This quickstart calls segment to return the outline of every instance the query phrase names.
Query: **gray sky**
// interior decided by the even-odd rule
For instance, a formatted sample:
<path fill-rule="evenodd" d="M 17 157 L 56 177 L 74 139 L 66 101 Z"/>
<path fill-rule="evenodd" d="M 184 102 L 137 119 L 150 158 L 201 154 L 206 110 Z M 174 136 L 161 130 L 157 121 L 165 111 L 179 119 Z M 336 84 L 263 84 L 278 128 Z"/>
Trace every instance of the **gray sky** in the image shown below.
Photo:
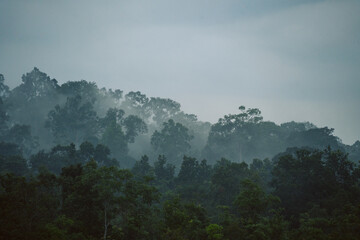
<path fill-rule="evenodd" d="M 30 71 L 35 66 L 61 83 L 83 79 L 96 82 L 98 86 L 129 91 L 138 89 L 149 96 L 170 98 L 180 102 L 184 111 L 198 115 L 199 119 L 214 122 L 225 114 L 236 113 L 239 105 L 260 108 L 265 119 L 280 123 L 293 120 L 314 122 L 318 127 L 331 126 L 344 143 L 351 144 L 360 137 L 360 1 L 250 0 L 148 1 L 13 1 L 0 0 L 0 73 L 4 74 L 6 82 L 11 88 L 20 84 L 22 74 Z"/>

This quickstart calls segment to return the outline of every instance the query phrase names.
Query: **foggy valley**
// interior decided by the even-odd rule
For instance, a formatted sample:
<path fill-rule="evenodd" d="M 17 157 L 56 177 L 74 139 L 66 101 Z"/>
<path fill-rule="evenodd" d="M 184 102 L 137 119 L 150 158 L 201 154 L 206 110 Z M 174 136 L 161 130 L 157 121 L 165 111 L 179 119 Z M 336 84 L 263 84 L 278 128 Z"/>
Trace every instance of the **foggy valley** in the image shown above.
<path fill-rule="evenodd" d="M 360 28 L 359 1 L 306 0 L 286 1 L 277 0 L 205 1 L 69 1 L 53 2 L 0 0 L 0 239 L 75 240 L 133 240 L 231 240 L 235 239 L 260 240 L 360 239 L 360 80 Z"/>

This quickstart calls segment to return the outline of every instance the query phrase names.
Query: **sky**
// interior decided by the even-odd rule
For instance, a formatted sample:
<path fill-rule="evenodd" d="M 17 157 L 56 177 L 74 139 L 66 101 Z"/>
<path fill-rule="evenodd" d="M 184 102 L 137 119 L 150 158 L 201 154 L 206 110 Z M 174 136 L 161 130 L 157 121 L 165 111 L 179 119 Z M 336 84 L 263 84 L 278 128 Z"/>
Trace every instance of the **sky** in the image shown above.
<path fill-rule="evenodd" d="M 335 1 L 281 0 L 191 0 L 174 1 L 170 0 L 118 1 L 65 1 L 0 0 L 0 71 L 5 77 L 5 83 L 13 88 L 20 84 L 22 75 L 36 67 L 61 83 L 82 80 L 96 82 L 97 86 L 128 91 L 140 91 L 150 97 L 170 98 L 179 102 L 185 112 L 196 114 L 200 120 L 214 123 L 226 114 L 237 113 L 240 105 L 261 110 L 265 120 L 281 123 L 291 121 L 309 121 L 320 127 L 328 126 L 335 129 L 334 133 L 346 144 L 353 144 L 360 136 L 360 1 L 342 0 Z"/>

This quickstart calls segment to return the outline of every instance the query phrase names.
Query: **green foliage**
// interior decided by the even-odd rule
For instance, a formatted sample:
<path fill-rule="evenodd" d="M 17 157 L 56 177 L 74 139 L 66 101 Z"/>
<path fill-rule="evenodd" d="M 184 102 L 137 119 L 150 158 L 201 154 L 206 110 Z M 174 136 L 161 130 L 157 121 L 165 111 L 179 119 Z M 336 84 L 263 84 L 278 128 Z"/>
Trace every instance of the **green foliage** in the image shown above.
<path fill-rule="evenodd" d="M 0 236 L 10 239 L 191 239 L 285 239 L 358 239 L 360 235 L 359 229 L 360 219 L 358 167 L 349 161 L 346 154 L 328 149 L 321 151 L 300 150 L 291 154 L 284 154 L 275 159 L 274 166 L 267 160 L 254 160 L 250 167 L 244 163 L 235 163 L 222 159 L 212 168 L 204 161 L 198 162 L 195 158 L 185 157 L 178 176 L 174 179 L 173 172 L 174 168 L 166 164 L 166 159 L 161 155 L 152 167 L 146 155 L 137 161 L 132 171 L 135 176 L 128 170 L 120 169 L 115 166 L 104 166 L 101 161 L 91 160 L 98 150 L 90 142 L 84 142 L 78 151 L 74 145 L 55 147 L 52 151 L 51 159 L 58 157 L 77 165 L 63 166 L 58 176 L 39 166 L 37 176 L 25 178 L 10 174 L 0 175 Z M 274 190 L 273 194 L 269 194 L 263 186 L 269 169 L 272 169 Z M 157 187 L 164 195 L 161 199 Z"/>
<path fill-rule="evenodd" d="M 5 79 L 3 75 L 1 73 L 0 76 L 0 98 L 7 97 L 8 97 L 8 96 L 10 92 L 9 88 L 5 83 Z"/>
<path fill-rule="evenodd" d="M 67 97 L 72 97 L 79 96 L 84 102 L 88 102 L 94 104 L 96 101 L 98 96 L 97 95 L 99 94 L 97 85 L 93 82 L 88 82 L 84 80 L 80 80 L 82 81 L 70 81 L 63 84 L 61 86 L 58 91 L 63 95 Z"/>
<path fill-rule="evenodd" d="M 209 190 L 211 181 L 210 182 L 212 170 L 211 166 L 207 165 L 206 159 L 200 163 L 194 158 L 184 156 L 180 171 L 175 181 L 177 184 L 176 188 L 176 192 L 186 201 L 199 203 L 205 205 L 209 204 L 206 201 L 209 194 Z"/>
<path fill-rule="evenodd" d="M 170 99 L 165 99 L 156 97 L 152 97 L 148 103 L 147 108 L 151 110 L 152 120 L 156 122 L 159 126 L 160 125 L 176 116 L 176 114 L 180 113 L 180 104 L 177 102 Z"/>
<path fill-rule="evenodd" d="M 109 146 L 109 148 L 113 150 L 113 155 L 120 159 L 124 157 L 128 154 L 128 147 L 126 139 L 121 127 L 119 124 L 111 124 L 106 127 L 106 128 L 104 133 L 103 133 L 101 141 L 104 145 Z"/>
<path fill-rule="evenodd" d="M 89 142 L 85 142 L 80 145 L 80 149 L 76 150 L 75 144 L 70 144 L 67 146 L 58 145 L 53 148 L 48 153 L 42 150 L 35 154 L 30 157 L 30 162 L 32 169 L 34 172 L 38 171 L 41 167 L 45 167 L 55 174 L 60 174 L 62 168 L 70 165 L 83 164 L 87 163 L 91 160 L 95 160 L 99 166 L 117 166 L 118 164 L 117 160 L 109 158 L 110 151 L 105 145 L 99 144 L 95 146 Z"/>
<path fill-rule="evenodd" d="M 147 127 L 145 123 L 137 116 L 131 115 L 125 118 L 124 116 L 125 112 L 123 110 L 112 108 L 110 108 L 107 112 L 106 116 L 100 120 L 103 131 L 101 142 L 110 148 L 112 155 L 116 157 L 119 161 L 120 165 L 124 165 L 128 167 L 131 165 L 127 161 L 123 161 L 128 159 L 128 144 L 134 142 L 136 136 L 147 132 Z"/>
<path fill-rule="evenodd" d="M 223 157 L 238 162 L 249 162 L 254 158 L 262 158 L 271 157 L 289 147 L 310 147 L 319 149 L 323 149 L 329 145 L 334 149 L 338 149 L 342 150 L 346 148 L 337 137 L 333 136 L 333 129 L 326 128 L 318 128 L 310 123 L 299 123 L 291 122 L 278 125 L 272 122 L 268 122 L 262 121 L 261 111 L 257 109 L 246 109 L 243 105 L 238 109 L 242 112 L 238 114 L 229 114 L 220 119 L 216 124 L 212 125 L 206 145 L 203 151 L 203 156 L 212 163 Z"/>
<path fill-rule="evenodd" d="M 285 155 L 279 158 L 274 167 L 273 174 L 273 179 L 274 193 L 279 196 L 286 211 L 287 217 L 294 216 L 298 219 L 299 214 L 305 211 L 311 205 L 318 205 L 330 212 L 335 208 L 338 208 L 348 203 L 356 203 L 360 198 L 358 185 L 359 177 L 355 173 L 353 163 L 347 160 L 347 155 L 339 151 L 333 151 L 329 148 L 323 151 L 298 150 L 294 155 Z"/>
<path fill-rule="evenodd" d="M 0 154 L 0 174 L 8 173 L 12 173 L 18 176 L 23 176 L 27 174 L 29 170 L 28 167 L 26 160 L 21 156 L 17 155 L 11 156 L 1 156 Z"/>
<path fill-rule="evenodd" d="M 221 240 L 223 239 L 223 235 L 222 230 L 223 232 L 223 227 L 218 225 L 219 224 L 211 224 L 206 227 L 206 231 L 209 240 Z"/>
<path fill-rule="evenodd" d="M 195 115 L 183 112 L 179 103 L 169 99 L 149 97 L 140 92 L 130 92 L 124 95 L 121 90 L 99 89 L 95 83 L 85 81 L 69 82 L 59 86 L 56 81 L 36 68 L 22 77 L 22 84 L 11 90 L 4 84 L 4 78 L 0 73 L 0 239 L 194 239 L 360 239 L 360 168 L 357 163 L 360 151 L 359 140 L 350 146 L 343 144 L 333 133 L 333 129 L 317 127 L 310 123 L 289 122 L 280 125 L 263 120 L 259 109 L 239 107 L 240 113 L 226 115 L 215 124 L 200 122 Z M 179 169 L 176 177 L 175 168 Z"/>
<path fill-rule="evenodd" d="M 177 163 L 181 159 L 182 155 L 186 154 L 190 150 L 191 146 L 189 142 L 194 137 L 189 134 L 188 129 L 179 123 L 175 123 L 171 118 L 168 122 L 164 122 L 161 132 L 155 131 L 151 138 L 151 144 L 156 152 L 164 155 L 168 158 L 171 163 Z"/>
<path fill-rule="evenodd" d="M 8 122 L 9 118 L 6 107 L 3 102 L 2 98 L 0 96 L 0 136 L 3 137 L 8 129 Z"/>
<path fill-rule="evenodd" d="M 15 125 L 8 129 L 7 130 L 7 131 L 3 133 L 2 139 L 8 143 L 10 143 L 18 145 L 21 150 L 21 151 L 25 156 L 29 156 L 38 146 L 38 142 L 37 139 L 32 136 L 31 130 L 30 126 L 26 125 L 22 125 L 16 124 Z"/>
<path fill-rule="evenodd" d="M 132 174 L 127 170 L 121 170 L 114 167 L 102 167 L 98 168 L 96 162 L 90 161 L 82 168 L 73 168 L 63 169 L 62 178 L 65 185 L 63 189 L 65 198 L 64 202 L 63 211 L 66 215 L 77 222 L 77 230 L 88 236 L 92 236 L 96 238 L 102 236 L 110 236 L 113 234 L 112 230 L 117 231 L 121 228 L 121 233 L 126 239 L 131 239 L 139 237 L 139 239 L 150 231 L 146 225 L 151 215 L 151 205 L 157 198 L 155 189 L 144 182 L 134 180 Z"/>
<path fill-rule="evenodd" d="M 72 142 L 79 144 L 84 141 L 88 140 L 95 137 L 98 128 L 97 125 L 98 118 L 96 113 L 93 108 L 93 104 L 90 102 L 84 102 L 80 95 L 76 95 L 75 97 L 68 97 L 66 103 L 62 106 L 56 104 L 55 108 L 48 113 L 48 119 L 46 123 L 46 127 L 50 129 L 54 136 L 56 141 L 64 144 L 68 144 Z"/>
<path fill-rule="evenodd" d="M 153 176 L 153 171 L 154 171 L 152 167 L 150 166 L 148 157 L 145 154 L 141 159 L 140 161 L 136 161 L 134 166 L 132 169 L 133 174 L 137 176 L 143 177 L 148 176 Z"/>
<path fill-rule="evenodd" d="M 175 166 L 171 165 L 172 164 L 167 163 L 166 157 L 163 155 L 159 155 L 158 159 L 155 163 L 154 161 L 154 172 L 156 176 L 157 179 L 161 181 L 162 180 L 169 180 L 173 179 L 175 171 Z"/>
<path fill-rule="evenodd" d="M 275 197 L 271 195 L 266 195 L 264 191 L 256 184 L 247 179 L 241 182 L 241 186 L 242 190 L 233 203 L 236 205 L 241 218 L 242 219 L 247 222 L 257 223 L 260 220 L 261 216 L 264 216 L 267 209 L 269 209 L 270 205 L 279 200 Z"/>
<path fill-rule="evenodd" d="M 249 167 L 251 178 L 252 179 L 258 183 L 262 189 L 263 189 L 268 193 L 272 191 L 270 184 L 269 184 L 272 180 L 272 172 L 273 166 L 272 162 L 268 159 L 261 160 L 259 159 L 253 159 L 252 163 L 250 163 Z"/>
<path fill-rule="evenodd" d="M 0 176 L 0 202 L 1 206 L 0 213 L 0 236 L 6 239 L 46 239 L 44 238 L 39 238 L 45 231 L 45 225 L 50 222 L 55 218 L 59 206 L 58 185 L 53 175 L 46 173 L 42 173 L 36 179 L 34 178 L 27 180 L 23 177 L 19 177 L 9 174 Z"/>
<path fill-rule="evenodd" d="M 334 129 L 330 129 L 326 127 L 322 128 L 312 128 L 304 131 L 298 132 L 296 131 L 291 133 L 287 140 L 288 140 L 288 146 L 291 147 L 297 146 L 298 147 L 304 147 L 306 146 L 318 149 L 322 149 L 328 146 L 330 146 L 334 149 L 340 149 L 339 139 L 336 137 L 332 135 Z"/>
<path fill-rule="evenodd" d="M 214 172 L 211 178 L 213 199 L 218 205 L 225 205 L 230 206 L 235 198 L 240 192 L 241 186 L 241 182 L 249 177 L 250 174 L 247 163 L 235 163 L 225 159 L 222 159 L 216 163 L 214 167 Z"/>
<path fill-rule="evenodd" d="M 20 148 L 17 144 L 4 142 L 0 142 L 0 155 L 3 156 L 13 156 L 17 155 L 18 156 L 22 155 L 22 152 Z"/>
<path fill-rule="evenodd" d="M 164 203 L 164 222 L 163 239 L 188 239 L 190 240 L 195 239 L 204 239 L 206 236 L 206 231 L 205 229 L 208 224 L 208 219 L 206 215 L 205 209 L 199 205 L 191 204 L 182 204 L 179 198 L 174 198 Z"/>
<path fill-rule="evenodd" d="M 46 74 L 42 72 L 37 68 L 35 67 L 31 72 L 23 75 L 22 78 L 22 84 L 13 92 L 23 94 L 27 101 L 34 99 L 40 96 L 42 97 L 50 95 L 52 93 L 58 89 L 57 81 L 54 79 L 50 79 L 50 77 Z"/>
<path fill-rule="evenodd" d="M 7 107 L 7 112 L 9 117 L 9 126 L 16 124 L 30 126 L 32 134 L 37 137 L 39 137 L 39 144 L 43 147 L 49 147 L 53 144 L 52 137 L 48 130 L 44 126 L 44 121 L 46 118 L 49 111 L 54 108 L 55 105 L 59 103 L 58 93 L 59 87 L 56 80 L 51 78 L 35 67 L 31 72 L 23 75 L 21 84 L 10 91 L 8 97 L 3 98 L 5 106 Z M 30 149 L 33 154 L 35 149 Z"/>
<path fill-rule="evenodd" d="M 133 143 L 135 141 L 135 137 L 139 134 L 142 134 L 147 132 L 147 127 L 144 121 L 138 117 L 134 115 L 130 115 L 124 119 L 123 124 L 126 130 L 126 132 L 125 136 L 127 140 L 129 143 Z"/>
<path fill-rule="evenodd" d="M 204 148 L 203 155 L 212 163 L 223 157 L 238 162 L 246 161 L 248 162 L 253 158 L 265 157 L 270 156 L 278 152 L 283 148 L 281 128 L 272 122 L 263 122 L 260 109 L 252 108 L 247 109 L 243 106 L 238 108 L 242 113 L 225 115 L 224 118 L 220 118 L 218 122 L 211 127 L 206 147 Z"/>

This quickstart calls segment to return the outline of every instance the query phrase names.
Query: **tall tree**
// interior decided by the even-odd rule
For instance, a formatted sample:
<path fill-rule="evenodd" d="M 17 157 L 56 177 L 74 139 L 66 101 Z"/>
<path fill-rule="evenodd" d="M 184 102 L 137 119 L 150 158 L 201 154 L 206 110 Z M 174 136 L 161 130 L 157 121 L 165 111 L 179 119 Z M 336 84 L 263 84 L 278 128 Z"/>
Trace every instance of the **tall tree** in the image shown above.
<path fill-rule="evenodd" d="M 8 142 L 17 144 L 21 149 L 25 157 L 26 156 L 27 157 L 36 150 L 37 150 L 39 145 L 38 140 L 39 139 L 32 136 L 31 127 L 28 125 L 22 125 L 16 124 L 10 128 L 6 134 L 4 139 Z"/>
<path fill-rule="evenodd" d="M 139 117 L 132 115 L 125 117 L 125 113 L 122 109 L 110 108 L 107 112 L 106 116 L 100 120 L 101 127 L 102 131 L 102 137 L 101 142 L 110 148 L 113 155 L 119 160 L 120 164 L 128 167 L 133 164 L 129 162 L 128 151 L 129 151 L 128 146 L 129 143 L 133 143 L 136 137 L 140 134 L 147 133 L 147 126 Z"/>
<path fill-rule="evenodd" d="M 246 109 L 243 105 L 238 108 L 242 113 L 225 115 L 224 118 L 220 118 L 218 122 L 212 126 L 209 135 L 207 144 L 204 150 L 204 157 L 213 162 L 223 157 L 239 162 L 247 160 L 248 157 L 254 157 L 251 153 L 252 139 L 256 133 L 256 126 L 262 122 L 262 118 L 260 110 L 255 108 Z"/>
<path fill-rule="evenodd" d="M 56 104 L 55 108 L 48 113 L 48 118 L 46 123 L 46 127 L 48 127 L 53 134 L 56 140 L 56 143 L 65 144 L 74 143 L 79 144 L 87 140 L 96 141 L 96 136 L 98 132 L 98 118 L 96 113 L 93 109 L 92 103 L 82 101 L 82 97 L 78 95 L 74 97 L 68 97 L 66 103 L 62 106 Z"/>
<path fill-rule="evenodd" d="M 70 81 L 63 84 L 61 86 L 59 90 L 60 93 L 67 97 L 76 97 L 78 94 L 84 102 L 89 102 L 93 104 L 94 104 L 98 97 L 99 91 L 98 87 L 97 87 L 96 83 L 92 82 L 88 82 L 84 80 L 80 80 L 82 81 Z"/>
<path fill-rule="evenodd" d="M 332 151 L 330 148 L 323 151 L 315 150 L 299 149 L 294 153 L 286 154 L 280 157 L 275 163 L 273 171 L 273 179 L 272 184 L 274 188 L 274 194 L 279 196 L 286 211 L 287 217 L 294 216 L 296 220 L 300 214 L 305 212 L 309 206 L 317 205 L 330 212 L 334 209 L 337 209 L 347 204 L 357 204 L 360 199 L 360 191 L 357 185 L 360 177 L 357 174 L 353 163 L 347 159 L 347 155 L 339 151 Z"/>
<path fill-rule="evenodd" d="M 167 162 L 166 157 L 163 155 L 159 155 L 158 160 L 154 162 L 154 172 L 157 180 L 161 181 L 162 180 L 168 181 L 172 179 L 173 179 L 175 171 L 175 166 L 168 163 Z"/>
<path fill-rule="evenodd" d="M 26 125 L 30 125 L 34 136 L 39 136 L 40 144 L 43 146 L 50 147 L 52 143 L 51 140 L 51 135 L 48 130 L 43 126 L 48 113 L 57 103 L 59 100 L 59 93 L 58 95 L 59 86 L 56 79 L 52 79 L 46 74 L 42 72 L 37 68 L 34 68 L 32 71 L 22 76 L 22 83 L 11 91 L 9 97 L 3 100 L 8 107 L 9 105 L 8 112 L 11 117 L 11 122 L 24 124 Z"/>
<path fill-rule="evenodd" d="M 225 205 L 230 206 L 232 202 L 235 198 L 240 192 L 241 188 L 241 182 L 246 179 L 250 178 L 250 174 L 247 163 L 236 163 L 225 159 L 221 159 L 221 160 L 217 162 L 214 166 L 213 174 L 211 178 L 212 199 L 216 205 Z"/>
<path fill-rule="evenodd" d="M 163 123 L 163 127 L 160 132 L 156 131 L 153 134 L 151 138 L 151 143 L 154 149 L 158 154 L 162 154 L 166 156 L 172 164 L 178 165 L 181 160 L 182 156 L 188 154 L 191 147 L 190 142 L 193 138 L 193 136 L 189 134 L 189 130 L 180 123 L 176 123 L 171 119 L 168 121 Z"/>
<path fill-rule="evenodd" d="M 149 158 L 145 155 L 143 156 L 142 156 L 140 160 L 135 162 L 134 166 L 132 169 L 132 174 L 133 172 L 135 176 L 142 177 L 152 177 L 154 173 L 153 167 L 150 166 L 149 162 Z"/>
<path fill-rule="evenodd" d="M 9 96 L 10 92 L 9 88 L 5 83 L 5 79 L 3 75 L 1 73 L 0 75 L 0 98 L 5 98 Z"/>

